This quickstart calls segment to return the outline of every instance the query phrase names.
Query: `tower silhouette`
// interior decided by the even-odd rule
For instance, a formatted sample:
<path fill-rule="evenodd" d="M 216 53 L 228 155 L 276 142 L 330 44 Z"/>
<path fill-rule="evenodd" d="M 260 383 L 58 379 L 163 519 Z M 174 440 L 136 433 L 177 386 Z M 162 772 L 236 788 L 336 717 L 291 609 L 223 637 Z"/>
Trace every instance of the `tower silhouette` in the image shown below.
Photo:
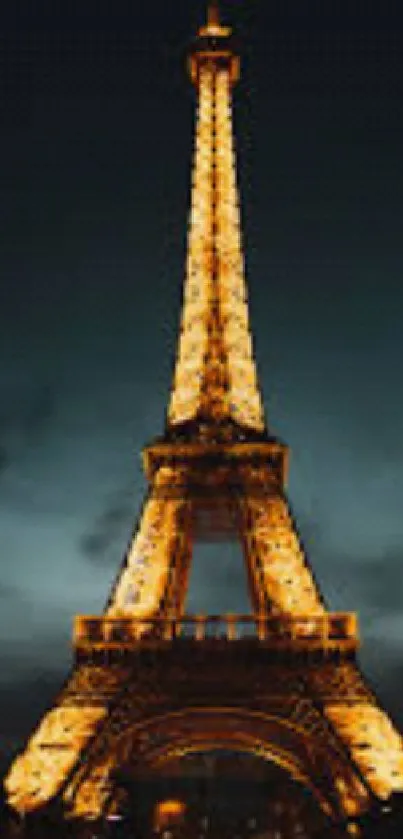
<path fill-rule="evenodd" d="M 256 372 L 248 316 L 232 128 L 232 90 L 239 76 L 239 60 L 230 28 L 221 24 L 217 3 L 210 4 L 207 23 L 201 27 L 189 53 L 189 73 L 197 94 L 197 114 L 186 271 L 178 351 L 164 434 L 144 449 L 144 467 L 150 488 L 123 563 L 101 616 L 79 616 L 74 623 L 75 665 L 53 705 L 10 768 L 5 783 L 9 805 L 18 813 L 45 812 L 56 801 L 65 819 L 94 819 L 118 811 L 123 793 L 118 781 L 119 771 L 129 769 L 134 780 L 146 770 L 157 774 L 167 762 L 190 752 L 221 748 L 249 752 L 278 764 L 310 791 L 329 820 L 350 822 L 351 830 L 361 815 L 403 788 L 403 742 L 360 672 L 356 659 L 358 643 L 356 615 L 330 612 L 314 578 L 284 491 L 289 449 L 268 431 Z M 250 615 L 187 615 L 184 609 L 194 542 L 238 538 L 243 546 L 252 609 Z"/>

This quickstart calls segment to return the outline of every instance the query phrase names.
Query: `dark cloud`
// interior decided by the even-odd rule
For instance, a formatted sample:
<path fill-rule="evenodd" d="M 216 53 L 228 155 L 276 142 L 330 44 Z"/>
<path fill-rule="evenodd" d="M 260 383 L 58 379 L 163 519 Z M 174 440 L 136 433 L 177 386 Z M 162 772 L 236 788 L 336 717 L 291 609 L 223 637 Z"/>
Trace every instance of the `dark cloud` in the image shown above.
<path fill-rule="evenodd" d="M 9 457 L 7 452 L 5 448 L 0 444 L 0 474 L 8 467 L 9 463 Z"/>
<path fill-rule="evenodd" d="M 0 411 L 0 432 L 4 432 L 17 427 L 27 437 L 35 436 L 42 431 L 53 417 L 55 409 L 55 388 L 48 383 L 38 386 L 3 385 L 2 403 Z"/>
<path fill-rule="evenodd" d="M 44 384 L 33 392 L 32 396 L 26 401 L 25 411 L 21 414 L 20 421 L 20 427 L 26 441 L 32 443 L 40 441 L 44 432 L 46 431 L 55 415 L 56 409 L 56 390 L 54 386 L 50 384 Z"/>
<path fill-rule="evenodd" d="M 92 562 L 104 561 L 111 562 L 111 548 L 121 544 L 123 550 L 132 527 L 133 513 L 133 485 L 131 483 L 113 494 L 108 500 L 104 509 L 94 523 L 91 529 L 80 538 L 79 548 L 84 557 Z"/>
<path fill-rule="evenodd" d="M 352 588 L 357 590 L 368 605 L 390 615 L 393 611 L 403 613 L 403 547 L 388 550 L 378 559 L 360 563 L 352 560 L 348 563 L 344 562 L 344 571 L 350 570 Z"/>
<path fill-rule="evenodd" d="M 39 386 L 30 386 L 24 387 L 3 385 L 2 402 L 0 410 L 0 473 L 5 471 L 10 464 L 19 458 L 26 447 L 31 447 L 41 443 L 56 413 L 56 390 L 53 385 L 47 383 Z"/>
<path fill-rule="evenodd" d="M 110 561 L 110 556 L 108 552 L 113 542 L 110 532 L 101 532 L 97 533 L 93 533 L 85 534 L 80 540 L 79 547 L 85 558 L 93 561 L 106 560 Z"/>
<path fill-rule="evenodd" d="M 0 584 L 0 601 L 5 600 L 9 601 L 11 600 L 15 601 L 21 599 L 21 590 L 19 586 L 1 581 Z"/>
<path fill-rule="evenodd" d="M 315 553 L 312 554 L 314 572 L 318 574 L 322 590 L 331 604 L 332 598 L 337 597 L 337 607 L 355 610 L 359 613 L 364 610 L 374 617 L 403 613 L 403 547 L 396 546 L 385 551 L 376 556 L 366 554 L 360 558 L 356 554 L 344 552 L 334 553 L 330 550 L 320 557 L 320 561 L 315 563 Z"/>
<path fill-rule="evenodd" d="M 400 650 L 383 639 L 377 638 L 371 638 L 371 643 L 365 646 L 359 656 L 360 663 L 365 677 L 380 704 L 388 713 L 391 717 L 393 722 L 401 729 L 403 728 L 403 657 Z"/>
<path fill-rule="evenodd" d="M 322 501 L 314 500 L 311 505 L 312 513 L 303 510 L 293 511 L 299 535 L 306 551 L 314 574 L 318 579 L 325 598 L 331 600 L 332 594 L 337 593 L 338 598 L 346 597 L 346 608 L 355 608 L 359 611 L 364 606 L 374 612 L 385 613 L 403 612 L 403 545 L 398 544 L 376 553 L 374 549 L 361 555 L 346 548 L 336 551 L 330 547 L 326 532 L 326 512 Z"/>

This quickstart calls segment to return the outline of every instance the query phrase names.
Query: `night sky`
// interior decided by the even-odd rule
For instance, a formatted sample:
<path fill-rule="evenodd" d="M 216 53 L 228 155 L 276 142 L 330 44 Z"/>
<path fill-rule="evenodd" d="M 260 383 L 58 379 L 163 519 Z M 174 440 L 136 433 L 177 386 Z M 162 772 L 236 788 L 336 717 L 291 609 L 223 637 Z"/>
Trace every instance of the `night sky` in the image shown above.
<path fill-rule="evenodd" d="M 69 668 L 72 615 L 102 611 L 146 490 L 139 454 L 143 444 L 162 432 L 171 377 L 184 266 L 195 96 L 185 73 L 186 44 L 204 18 L 204 0 L 71 0 L 66 3 L 4 0 L 0 14 L 0 568 L 0 768 L 5 766 L 52 698 Z M 359 610 L 363 640 L 362 662 L 388 710 L 403 725 L 403 441 L 403 302 L 402 29 L 388 0 L 297 0 L 223 0 L 224 18 L 233 24 L 243 46 L 242 80 L 237 89 L 235 111 L 250 307 L 258 365 L 270 428 L 291 446 L 290 499 L 316 574 L 331 608 Z M 218 566 L 209 560 L 193 574 L 190 604 L 211 611 L 245 608 L 239 557 L 226 549 Z"/>

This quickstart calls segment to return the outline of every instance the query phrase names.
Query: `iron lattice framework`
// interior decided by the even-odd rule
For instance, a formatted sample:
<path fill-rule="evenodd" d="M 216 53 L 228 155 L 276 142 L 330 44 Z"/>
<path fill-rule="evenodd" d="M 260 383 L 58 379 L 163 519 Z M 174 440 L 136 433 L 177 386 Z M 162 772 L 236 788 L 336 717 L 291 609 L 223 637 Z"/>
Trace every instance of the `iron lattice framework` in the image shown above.
<path fill-rule="evenodd" d="M 74 637 L 76 652 L 74 667 L 56 701 L 8 772 L 6 789 L 11 807 L 19 813 L 45 810 L 56 799 L 67 817 L 95 818 L 119 806 L 121 792 L 116 780 L 118 768 L 130 766 L 134 777 L 149 769 L 157 772 L 166 761 L 190 751 L 220 746 L 248 751 L 278 763 L 313 792 L 324 812 L 332 819 L 353 819 L 403 787 L 403 741 L 365 682 L 356 664 L 357 634 L 355 615 L 329 613 L 313 576 L 284 492 L 287 469 L 287 448 L 267 432 L 249 332 L 232 129 L 232 88 L 239 75 L 239 65 L 230 30 L 220 24 L 216 7 L 211 6 L 207 25 L 201 28 L 191 50 L 188 67 L 198 95 L 198 105 L 186 275 L 178 353 L 164 437 L 144 449 L 144 467 L 151 486 L 125 560 L 102 617 L 77 617 Z M 186 616 L 185 597 L 194 539 L 238 537 L 243 544 L 253 610 L 250 616 Z"/>

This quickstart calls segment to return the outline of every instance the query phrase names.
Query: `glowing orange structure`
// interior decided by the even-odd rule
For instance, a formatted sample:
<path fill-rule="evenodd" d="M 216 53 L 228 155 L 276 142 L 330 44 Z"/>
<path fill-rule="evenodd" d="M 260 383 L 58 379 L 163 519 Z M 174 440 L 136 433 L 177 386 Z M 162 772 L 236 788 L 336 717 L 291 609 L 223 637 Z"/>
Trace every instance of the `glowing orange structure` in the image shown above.
<path fill-rule="evenodd" d="M 268 433 L 255 366 L 248 316 L 232 128 L 232 89 L 240 73 L 230 29 L 221 25 L 216 4 L 211 4 L 207 24 L 200 29 L 189 56 L 189 72 L 197 93 L 198 103 L 186 273 L 178 353 L 164 436 L 144 449 L 144 465 L 150 487 L 134 536 L 102 617 L 77 617 L 74 636 L 76 657 L 73 670 L 55 703 L 7 774 L 6 788 L 10 805 L 19 812 L 39 811 L 57 798 L 66 817 L 90 819 L 117 809 L 121 797 L 115 770 L 129 766 L 134 778 L 146 770 L 158 772 L 165 763 L 189 752 L 223 748 L 249 752 L 279 764 L 312 792 L 330 820 L 352 820 L 403 787 L 403 741 L 365 682 L 356 664 L 357 628 L 354 614 L 330 614 L 314 579 L 284 492 L 288 458 L 287 447 Z M 239 538 L 243 545 L 253 608 L 251 615 L 185 615 L 185 598 L 194 539 Z"/>
<path fill-rule="evenodd" d="M 183 802 L 175 799 L 168 799 L 157 803 L 155 808 L 154 821 L 154 830 L 157 832 L 161 832 L 182 819 L 185 812 L 185 806 Z"/>

